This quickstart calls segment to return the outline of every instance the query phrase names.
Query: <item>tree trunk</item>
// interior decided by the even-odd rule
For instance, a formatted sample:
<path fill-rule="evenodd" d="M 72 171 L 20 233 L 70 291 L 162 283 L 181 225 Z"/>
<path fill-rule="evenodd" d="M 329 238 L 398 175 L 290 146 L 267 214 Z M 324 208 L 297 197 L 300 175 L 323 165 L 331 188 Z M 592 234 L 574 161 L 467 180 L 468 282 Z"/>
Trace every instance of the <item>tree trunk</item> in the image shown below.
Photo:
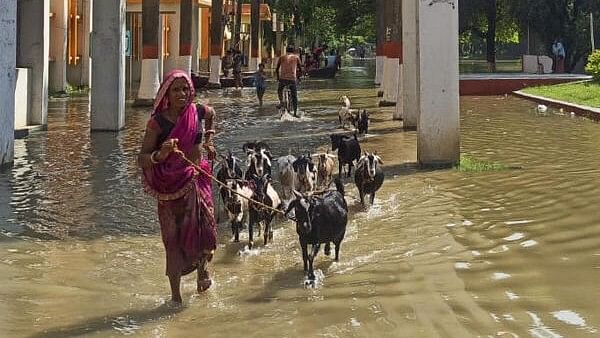
<path fill-rule="evenodd" d="M 497 0 L 488 0 L 490 1 L 487 13 L 487 21 L 488 27 L 486 37 L 486 58 L 488 65 L 488 69 L 491 73 L 496 71 L 496 30 L 497 8 Z"/>

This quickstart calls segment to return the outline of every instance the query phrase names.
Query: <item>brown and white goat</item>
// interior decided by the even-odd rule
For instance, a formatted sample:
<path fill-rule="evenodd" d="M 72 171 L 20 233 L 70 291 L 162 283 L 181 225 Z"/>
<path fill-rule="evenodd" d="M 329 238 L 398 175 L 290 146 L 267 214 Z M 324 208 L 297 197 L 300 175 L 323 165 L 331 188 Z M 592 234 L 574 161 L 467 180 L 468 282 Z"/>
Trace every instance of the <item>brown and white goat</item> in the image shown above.
<path fill-rule="evenodd" d="M 332 181 L 333 173 L 335 164 L 334 162 L 335 156 L 328 153 L 321 153 L 312 156 L 317 157 L 317 187 L 322 188 L 328 188 Z"/>

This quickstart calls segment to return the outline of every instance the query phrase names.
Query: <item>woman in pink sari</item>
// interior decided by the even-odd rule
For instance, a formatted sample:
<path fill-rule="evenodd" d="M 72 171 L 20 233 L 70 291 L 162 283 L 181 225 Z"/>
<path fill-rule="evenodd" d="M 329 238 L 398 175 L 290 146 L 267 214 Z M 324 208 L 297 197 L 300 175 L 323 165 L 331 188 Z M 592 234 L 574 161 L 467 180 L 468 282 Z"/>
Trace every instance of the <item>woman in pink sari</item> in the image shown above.
<path fill-rule="evenodd" d="M 208 161 L 215 159 L 215 149 L 212 142 L 214 114 L 214 110 L 210 107 L 194 104 L 195 91 L 191 79 L 185 72 L 176 70 L 166 75 L 157 95 L 151 117 L 148 122 L 138 162 L 143 170 L 144 186 L 146 191 L 158 200 L 158 213 L 162 238 L 166 251 L 166 274 L 169 279 L 174 303 L 181 303 L 180 282 L 182 276 L 197 270 L 197 291 L 202 292 L 210 287 L 211 282 L 207 268 L 216 247 L 216 227 L 214 217 L 211 183 L 209 178 L 191 166 L 173 151 L 177 149 L 181 150 L 187 158 L 198 164 L 205 171 L 211 174 L 211 166 Z M 202 158 L 203 149 L 208 153 L 208 160 Z M 206 130 L 202 129 L 202 119 Z"/>

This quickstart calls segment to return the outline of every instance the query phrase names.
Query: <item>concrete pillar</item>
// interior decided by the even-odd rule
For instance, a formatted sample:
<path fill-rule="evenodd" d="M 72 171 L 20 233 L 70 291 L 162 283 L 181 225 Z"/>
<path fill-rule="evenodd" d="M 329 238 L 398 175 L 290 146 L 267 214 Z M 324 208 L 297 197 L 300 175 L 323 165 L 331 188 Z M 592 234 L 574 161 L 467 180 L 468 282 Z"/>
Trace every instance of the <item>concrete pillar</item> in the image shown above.
<path fill-rule="evenodd" d="M 169 55 L 165 59 L 163 65 L 163 77 L 171 71 L 179 68 L 179 31 L 180 26 L 179 5 L 174 14 L 168 14 L 168 24 L 169 30 L 167 34 L 168 36 L 168 51 Z"/>
<path fill-rule="evenodd" d="M 135 106 L 151 106 L 158 91 L 160 85 L 159 72 L 159 32 L 161 32 L 160 17 L 160 7 L 159 0 L 143 0 L 142 5 L 142 52 L 141 75 L 140 84 L 137 97 L 134 103 Z"/>
<path fill-rule="evenodd" d="M 125 33 L 126 12 L 125 0 L 94 0 L 93 17 L 92 50 L 92 79 L 90 116 L 91 114 L 91 130 L 96 131 L 118 131 L 124 127 L 125 119 Z"/>
<path fill-rule="evenodd" d="M 210 60 L 210 67 L 209 86 L 215 88 L 221 87 L 220 80 L 220 75 L 222 62 L 221 62 L 223 38 L 223 27 L 222 22 L 223 4 L 223 0 L 212 0 L 211 17 L 211 24 L 210 31 L 211 37 Z"/>
<path fill-rule="evenodd" d="M 81 51 L 82 55 L 81 62 L 81 85 L 90 87 L 91 83 L 91 68 L 90 45 L 90 35 L 92 31 L 92 14 L 93 0 L 82 0 L 83 10 L 83 26 L 81 40 Z M 96 0 L 101 1 L 103 0 Z"/>
<path fill-rule="evenodd" d="M 199 70 L 199 50 L 200 28 L 200 13 L 199 6 L 195 0 L 192 5 L 192 24 L 191 22 L 192 27 L 191 48 L 191 72 L 196 74 Z"/>
<path fill-rule="evenodd" d="M 419 25 L 418 32 L 419 88 L 420 112 L 418 120 L 417 158 L 421 165 L 431 167 L 449 166 L 458 163 L 460 159 L 459 80 L 458 53 L 458 2 L 431 1 L 418 1 L 419 5 L 418 10 Z"/>
<path fill-rule="evenodd" d="M 385 57 L 383 51 L 383 46 L 385 39 L 385 31 L 384 10 L 384 6 L 385 0 L 376 0 L 376 70 L 375 81 L 374 81 L 376 85 L 381 85 L 383 77 L 383 73 L 384 61 Z"/>
<path fill-rule="evenodd" d="M 393 115 L 393 120 L 399 120 L 403 118 L 403 103 L 402 99 L 403 93 L 403 63 L 402 26 L 402 9 L 403 3 L 407 0 L 394 0 L 395 6 L 396 25 L 394 35 L 395 40 L 393 49 L 390 54 L 398 59 L 397 68 L 398 76 L 393 81 L 392 90 L 395 88 L 394 102 L 396 103 L 395 109 Z"/>
<path fill-rule="evenodd" d="M 28 124 L 33 125 L 47 125 L 48 97 L 48 66 L 49 44 L 49 1 L 31 0 L 18 0 L 17 5 L 18 16 L 17 23 L 17 67 L 27 68 L 31 68 L 31 93 L 30 100 L 31 114 L 28 118 Z"/>
<path fill-rule="evenodd" d="M 415 130 L 417 126 L 417 122 L 419 114 L 419 94 L 418 90 L 419 86 L 418 79 L 418 57 L 417 41 L 418 21 L 417 16 L 418 12 L 417 7 L 417 2 L 413 0 L 404 0 L 402 4 L 402 65 L 401 70 L 402 74 L 401 78 L 402 82 L 402 93 L 397 102 L 402 102 L 402 106 L 403 128 L 407 130 Z"/>
<path fill-rule="evenodd" d="M 251 48 L 249 64 L 249 70 L 254 71 L 258 69 L 258 65 L 260 62 L 260 40 L 259 36 L 260 32 L 260 8 L 261 0 L 252 0 L 251 3 Z"/>
<path fill-rule="evenodd" d="M 168 52 L 164 50 L 165 45 L 164 40 L 166 34 L 167 24 L 166 20 L 168 16 L 161 14 L 159 15 L 158 36 L 158 72 L 157 77 L 159 81 L 159 85 L 157 88 L 157 92 L 160 85 L 161 80 L 162 82 L 162 76 L 166 59 L 164 55 Z"/>
<path fill-rule="evenodd" d="M 383 106 L 395 106 L 397 99 L 400 70 L 400 62 L 399 58 L 401 51 L 401 0 L 387 0 L 385 6 L 385 11 L 386 33 L 384 45 L 384 53 L 386 57 L 384 61 L 383 88 L 383 98 L 378 105 Z"/>
<path fill-rule="evenodd" d="M 29 88 L 31 73 L 30 69 L 26 68 L 16 68 L 16 84 L 14 94 L 14 106 L 15 104 L 14 113 L 15 139 L 20 137 L 16 135 L 22 130 L 27 130 L 27 118 L 29 115 L 29 96 L 30 92 Z M 24 133 L 26 136 L 28 133 Z"/>
<path fill-rule="evenodd" d="M 192 29 L 193 31 L 192 22 L 192 0 L 181 0 L 179 12 L 180 13 L 179 20 L 179 48 L 178 52 L 179 56 L 179 63 L 178 68 L 185 71 L 190 75 L 192 63 Z"/>
<path fill-rule="evenodd" d="M 50 12 L 54 14 L 50 19 L 50 42 L 49 49 L 50 53 L 49 74 L 49 92 L 64 92 L 67 87 L 67 78 L 66 74 L 67 66 L 67 32 L 69 13 L 67 0 L 51 0 L 50 5 Z"/>
<path fill-rule="evenodd" d="M 14 1 L 0 1 L 0 42 L 0 103 L 0 122 L 0 158 L 0 167 L 13 162 L 14 158 L 14 137 L 15 115 L 15 88 L 16 82 L 17 18 L 17 3 Z"/>

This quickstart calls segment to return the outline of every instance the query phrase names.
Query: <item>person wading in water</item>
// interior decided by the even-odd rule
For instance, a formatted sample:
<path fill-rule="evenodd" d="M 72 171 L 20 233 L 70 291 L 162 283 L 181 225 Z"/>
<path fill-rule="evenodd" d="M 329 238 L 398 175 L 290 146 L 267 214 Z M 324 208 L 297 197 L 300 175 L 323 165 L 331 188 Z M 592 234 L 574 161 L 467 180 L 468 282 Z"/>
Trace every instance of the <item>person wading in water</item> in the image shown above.
<path fill-rule="evenodd" d="M 214 213 L 211 180 L 186 162 L 173 151 L 180 150 L 188 158 L 208 173 L 212 173 L 210 161 L 215 159 L 216 154 L 212 139 L 214 134 L 213 123 L 215 114 L 213 109 L 207 106 L 194 104 L 195 91 L 190 77 L 183 71 L 175 70 L 168 74 L 159 89 L 151 116 L 148 122 L 138 162 L 143 171 L 144 190 L 158 200 L 158 214 L 162 238 L 166 251 L 166 274 L 169 278 L 173 302 L 182 303 L 180 288 L 181 276 L 197 271 L 197 291 L 202 292 L 208 289 L 212 284 L 207 268 L 216 247 L 216 227 Z M 203 149 L 208 153 L 208 160 L 202 157 Z M 202 119 L 206 130 L 203 134 Z"/>

